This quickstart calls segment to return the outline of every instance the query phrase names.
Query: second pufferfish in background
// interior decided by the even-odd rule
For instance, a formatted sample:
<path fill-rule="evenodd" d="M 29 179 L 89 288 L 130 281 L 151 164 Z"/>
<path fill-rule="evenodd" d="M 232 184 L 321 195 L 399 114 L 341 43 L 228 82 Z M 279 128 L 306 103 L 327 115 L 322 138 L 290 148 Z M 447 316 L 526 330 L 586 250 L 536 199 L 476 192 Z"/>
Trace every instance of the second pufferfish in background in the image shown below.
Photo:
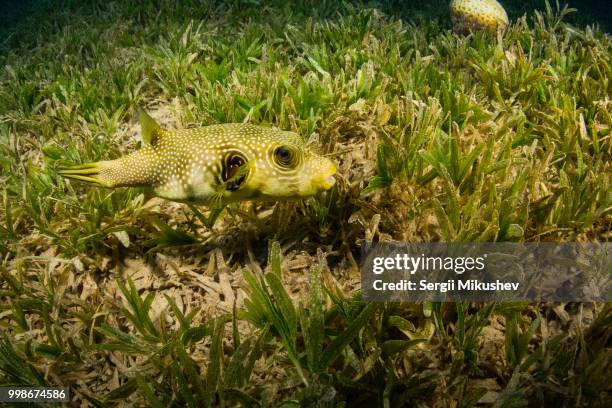
<path fill-rule="evenodd" d="M 450 4 L 450 9 L 454 32 L 466 34 L 472 31 L 496 31 L 505 29 L 509 24 L 509 20 L 506 12 L 502 5 L 496 0 L 452 0 Z"/>

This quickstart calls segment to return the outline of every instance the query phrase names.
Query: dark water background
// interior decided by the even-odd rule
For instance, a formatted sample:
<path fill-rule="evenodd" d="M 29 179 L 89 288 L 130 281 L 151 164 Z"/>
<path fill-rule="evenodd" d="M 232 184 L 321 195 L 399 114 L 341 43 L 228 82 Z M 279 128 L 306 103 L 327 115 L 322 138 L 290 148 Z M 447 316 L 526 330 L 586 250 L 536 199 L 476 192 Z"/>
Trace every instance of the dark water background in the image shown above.
<path fill-rule="evenodd" d="M 52 26 L 53 22 L 45 21 L 46 17 L 57 12 L 87 17 L 96 8 L 106 8 L 113 7 L 113 3 L 126 3 L 139 4 L 137 0 L 116 0 L 115 2 L 92 0 L 0 0 L 0 49 L 11 48 L 29 40 L 40 39 L 37 34 L 42 26 Z M 442 25 L 448 24 L 448 9 L 439 6 L 444 2 L 425 0 L 414 0 L 410 1 L 400 0 L 361 1 L 360 3 L 382 8 L 388 15 L 395 15 L 409 21 L 423 19 L 439 19 Z M 554 9 L 556 1 L 563 5 L 567 3 L 570 7 L 578 9 L 578 13 L 571 14 L 566 20 L 580 27 L 596 24 L 604 31 L 612 34 L 612 0 L 554 0 L 549 0 Z M 500 0 L 512 20 L 525 14 L 532 15 L 534 10 L 545 10 L 545 0 Z M 321 7 L 321 1 L 296 0 L 297 7 L 310 12 L 317 17 L 326 17 L 324 9 L 333 10 L 328 0 L 325 7 Z M 268 4 L 290 4 L 295 2 L 278 0 L 265 1 L 255 0 L 233 0 L 232 5 L 244 4 L 246 9 L 259 3 Z M 180 0 L 147 0 L 142 3 L 163 4 L 165 9 L 180 9 Z M 177 18 L 182 19 L 187 17 L 196 19 L 206 16 L 188 15 L 179 16 L 177 10 Z M 28 20 L 29 27 L 25 30 L 22 23 Z M 216 1 L 217 5 L 224 2 Z"/>

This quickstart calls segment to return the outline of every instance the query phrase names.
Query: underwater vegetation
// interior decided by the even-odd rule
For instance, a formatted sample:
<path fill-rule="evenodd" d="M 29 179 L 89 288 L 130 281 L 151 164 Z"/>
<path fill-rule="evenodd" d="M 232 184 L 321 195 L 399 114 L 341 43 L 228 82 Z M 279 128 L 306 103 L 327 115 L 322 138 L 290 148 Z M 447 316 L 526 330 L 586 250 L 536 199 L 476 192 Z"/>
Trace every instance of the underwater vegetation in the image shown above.
<path fill-rule="evenodd" d="M 558 3 L 503 1 L 510 22 L 506 29 L 455 35 L 447 1 L 374 3 L 242 1 L 225 2 L 167 1 L 78 2 L 45 0 L 3 29 L 0 55 L 0 385 L 69 386 L 75 406 L 176 406 L 547 406 L 606 406 L 609 401 L 612 309 L 609 304 L 497 303 L 364 303 L 359 296 L 359 245 L 372 241 L 609 241 L 612 221 L 610 81 L 612 38 L 596 25 L 585 25 L 584 15 Z M 140 187 L 109 189 L 66 180 L 60 173 L 66 165 L 112 161 L 148 147 L 134 113 L 140 105 L 167 131 L 231 123 L 272 127 L 300 135 L 305 146 L 336 164 L 337 182 L 324 194 L 289 202 L 236 202 L 212 208 L 161 200 Z M 244 174 L 232 169 L 225 179 L 238 184 Z"/>

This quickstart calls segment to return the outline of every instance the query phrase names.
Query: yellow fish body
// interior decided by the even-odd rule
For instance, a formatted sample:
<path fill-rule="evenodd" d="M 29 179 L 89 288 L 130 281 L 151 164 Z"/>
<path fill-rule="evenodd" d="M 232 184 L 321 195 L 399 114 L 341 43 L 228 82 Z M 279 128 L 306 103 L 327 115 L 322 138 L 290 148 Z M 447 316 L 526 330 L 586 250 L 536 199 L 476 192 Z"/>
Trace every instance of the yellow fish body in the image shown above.
<path fill-rule="evenodd" d="M 65 177 L 79 180 L 110 188 L 143 186 L 151 188 L 157 196 L 175 201 L 214 205 L 246 200 L 276 201 L 309 197 L 332 187 L 335 181 L 336 166 L 330 160 L 311 151 L 296 133 L 248 124 L 222 124 L 193 129 L 171 131 L 162 129 L 145 111 L 139 111 L 144 144 L 140 150 L 119 159 L 85 164 L 60 169 L 58 173 Z"/>
<path fill-rule="evenodd" d="M 509 20 L 506 12 L 502 5 L 496 0 L 453 0 L 450 4 L 451 17 L 455 32 L 467 32 L 475 30 L 480 30 L 493 31 L 505 29 L 509 25 Z"/>

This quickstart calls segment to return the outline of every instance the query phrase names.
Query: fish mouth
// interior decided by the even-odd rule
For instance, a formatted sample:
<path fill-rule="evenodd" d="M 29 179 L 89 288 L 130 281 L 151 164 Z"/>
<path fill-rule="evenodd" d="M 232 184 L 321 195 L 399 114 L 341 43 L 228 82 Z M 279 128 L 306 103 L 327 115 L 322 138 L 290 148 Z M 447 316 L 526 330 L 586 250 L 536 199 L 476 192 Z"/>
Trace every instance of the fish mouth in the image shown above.
<path fill-rule="evenodd" d="M 335 185 L 336 181 L 336 180 L 333 174 L 322 180 L 321 184 L 321 188 L 324 190 L 328 190 L 332 188 Z"/>
<path fill-rule="evenodd" d="M 303 175 L 305 178 L 299 188 L 299 195 L 303 197 L 310 197 L 324 191 L 330 190 L 336 183 L 336 177 L 337 169 L 333 162 L 325 158 L 317 158 L 317 160 L 312 160 L 304 170 Z"/>
<path fill-rule="evenodd" d="M 326 164 L 326 168 L 319 180 L 319 188 L 322 190 L 329 190 L 335 185 L 336 181 L 337 168 L 330 160 Z"/>

